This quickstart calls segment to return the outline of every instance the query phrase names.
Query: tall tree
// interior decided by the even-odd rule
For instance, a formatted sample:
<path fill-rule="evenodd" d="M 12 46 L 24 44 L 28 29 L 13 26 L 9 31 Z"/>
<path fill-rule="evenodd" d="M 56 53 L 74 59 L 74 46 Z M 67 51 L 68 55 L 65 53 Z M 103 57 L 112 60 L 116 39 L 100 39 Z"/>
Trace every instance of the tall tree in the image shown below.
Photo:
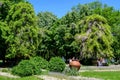
<path fill-rule="evenodd" d="M 0 3 L 0 43 L 1 41 L 0 46 L 0 59 L 4 60 L 3 61 L 4 64 L 5 62 L 5 58 L 7 46 L 6 39 L 5 38 L 7 34 L 7 29 L 8 31 L 7 25 L 5 21 L 6 17 L 8 14 L 10 7 L 11 4 L 10 1 L 6 0 L 7 1 L 1 0 Z"/>
<path fill-rule="evenodd" d="M 120 35 L 119 30 L 120 32 L 120 26 L 119 25 L 117 26 L 118 25 L 114 26 L 113 31 L 114 41 L 112 45 L 114 56 L 116 60 L 116 61 L 120 59 Z"/>
<path fill-rule="evenodd" d="M 8 46 L 6 42 L 5 38 L 7 34 L 6 30 L 7 31 L 8 30 L 7 26 L 5 22 L 1 22 L 0 20 L 0 43 L 1 41 L 0 46 L 0 59 L 4 60 L 3 61 L 4 64 L 5 62 L 5 58 L 7 46 Z"/>
<path fill-rule="evenodd" d="M 96 1 L 95 2 L 84 4 L 83 5 L 79 4 L 78 5 L 73 7 L 71 12 L 69 12 L 64 16 L 63 16 L 61 20 L 62 20 L 62 24 L 64 24 L 68 26 L 70 26 L 71 23 L 73 23 L 77 24 L 77 22 L 86 16 L 92 15 L 93 14 L 97 14 L 102 16 L 105 17 L 108 22 L 108 25 L 112 26 L 111 27 L 112 35 L 113 33 L 115 38 L 115 42 L 112 44 L 118 46 L 118 47 L 113 46 L 114 52 L 112 52 L 116 54 L 114 55 L 119 54 L 119 48 L 118 48 L 120 45 L 118 44 L 119 42 L 118 43 L 119 39 L 119 35 L 115 35 L 115 34 L 119 34 L 117 33 L 119 28 L 120 22 L 120 11 L 115 9 L 114 8 L 114 7 L 109 6 L 105 4 L 100 3 L 102 2 Z M 117 40 L 117 44 L 116 42 Z"/>
<path fill-rule="evenodd" d="M 62 25 L 60 20 L 56 21 L 58 22 L 55 22 L 53 26 L 51 26 L 49 30 L 43 29 L 44 36 L 43 37 L 42 41 L 42 45 L 39 46 L 39 50 L 38 54 L 42 56 L 47 59 L 49 59 L 53 56 L 64 56 L 66 59 L 71 57 L 78 51 L 79 45 L 77 45 L 77 44 L 74 40 L 74 36 L 77 31 L 77 27 L 76 25 L 72 23 L 69 28 L 68 26 L 67 28 L 67 25 Z"/>
<path fill-rule="evenodd" d="M 103 17 L 99 15 L 94 15 L 96 14 L 89 16 L 88 16 L 84 18 L 84 19 L 79 22 L 79 26 L 78 26 L 80 30 L 80 32 L 78 35 L 77 33 L 75 37 L 76 41 L 80 44 L 80 55 L 83 57 L 92 57 L 96 58 L 101 56 L 105 57 L 109 57 L 114 55 L 112 53 L 112 49 L 111 45 L 113 41 L 113 38 L 110 27 L 107 22 L 107 20 Z"/>
<path fill-rule="evenodd" d="M 19 57 L 18 59 L 22 57 L 23 58 L 29 57 L 35 55 L 36 53 L 36 51 L 40 41 L 38 40 L 41 38 L 39 32 L 38 34 L 39 30 L 36 25 L 36 18 L 32 5 L 28 3 L 22 2 L 19 3 L 14 5 L 13 5 L 9 11 L 9 15 L 8 13 L 6 21 L 7 22 L 9 30 L 8 29 L 9 34 L 6 38 L 6 42 L 8 43 L 8 47 L 6 57 L 11 58 Z"/>

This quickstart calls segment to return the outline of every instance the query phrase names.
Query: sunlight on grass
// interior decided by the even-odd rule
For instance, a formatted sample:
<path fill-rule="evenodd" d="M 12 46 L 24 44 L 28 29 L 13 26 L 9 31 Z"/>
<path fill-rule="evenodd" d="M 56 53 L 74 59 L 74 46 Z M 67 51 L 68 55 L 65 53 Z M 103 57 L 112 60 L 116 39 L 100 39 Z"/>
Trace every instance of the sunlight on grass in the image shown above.
<path fill-rule="evenodd" d="M 100 78 L 106 80 L 120 80 L 120 71 L 110 71 L 98 72 L 94 71 L 90 71 L 88 72 L 80 72 L 80 76 L 89 77 Z"/>
<path fill-rule="evenodd" d="M 10 78 L 2 76 L 0 76 L 0 80 L 43 80 L 34 76 L 31 76 L 19 78 Z"/>

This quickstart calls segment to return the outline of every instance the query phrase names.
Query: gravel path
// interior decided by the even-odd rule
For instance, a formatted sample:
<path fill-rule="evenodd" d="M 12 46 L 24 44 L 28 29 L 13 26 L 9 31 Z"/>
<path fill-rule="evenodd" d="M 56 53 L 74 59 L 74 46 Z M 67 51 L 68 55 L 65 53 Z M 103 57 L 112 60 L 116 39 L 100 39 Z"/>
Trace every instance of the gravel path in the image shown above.
<path fill-rule="evenodd" d="M 120 70 L 120 65 L 111 65 L 109 66 L 81 66 L 80 70 Z"/>
<path fill-rule="evenodd" d="M 9 73 L 4 72 L 0 72 L 0 76 L 4 76 L 14 78 L 20 78 L 17 76 L 15 76 Z"/>
<path fill-rule="evenodd" d="M 100 80 L 102 79 L 91 78 L 78 76 L 66 76 L 62 74 L 53 72 L 53 74 L 51 71 L 49 75 L 35 75 L 36 77 L 41 78 L 44 80 Z M 14 78 L 20 78 L 20 77 L 12 75 L 13 74 L 2 72 L 0 72 L 0 76 L 4 76 Z"/>
<path fill-rule="evenodd" d="M 91 71 L 91 70 L 94 71 L 120 71 L 120 65 L 111 65 L 109 66 L 86 66 L 80 67 L 82 68 L 78 71 L 80 72 Z"/>
<path fill-rule="evenodd" d="M 69 76 L 66 78 L 57 78 L 52 76 L 44 75 L 39 75 L 41 76 L 36 76 L 43 79 L 44 80 L 101 80 L 103 79 L 91 78 L 87 77 L 75 76 Z"/>
<path fill-rule="evenodd" d="M 100 80 L 102 79 L 91 78 L 78 76 L 66 76 L 62 74 L 53 72 L 49 72 L 51 73 L 48 75 L 36 75 L 36 77 L 41 78 L 44 80 Z M 12 75 L 12 74 L 4 72 L 0 72 L 0 76 L 4 76 L 14 78 L 20 78 L 20 77 Z"/>
<path fill-rule="evenodd" d="M 41 76 L 36 76 L 43 79 L 44 80 L 101 80 L 103 79 L 91 78 L 87 77 L 75 76 L 70 76 L 66 78 L 59 78 L 51 76 L 45 75 L 39 75 Z"/>
<path fill-rule="evenodd" d="M 44 75 L 36 76 L 45 80 L 101 80 L 103 79 L 91 78 L 87 77 L 75 76 L 69 76 L 59 73 L 55 72 L 50 72 L 48 75 Z"/>

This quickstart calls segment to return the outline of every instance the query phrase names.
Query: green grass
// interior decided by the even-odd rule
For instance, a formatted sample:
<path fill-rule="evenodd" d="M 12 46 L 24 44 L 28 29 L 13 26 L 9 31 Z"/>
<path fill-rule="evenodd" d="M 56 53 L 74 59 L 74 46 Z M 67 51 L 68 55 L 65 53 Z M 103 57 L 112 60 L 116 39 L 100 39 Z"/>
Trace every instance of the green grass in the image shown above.
<path fill-rule="evenodd" d="M 120 71 L 105 71 L 101 72 L 91 71 L 87 72 L 89 71 L 85 72 L 80 72 L 80 76 L 88 77 L 101 78 L 99 79 L 110 80 L 120 80 Z"/>
<path fill-rule="evenodd" d="M 25 77 L 21 78 L 10 78 L 2 76 L 0 76 L 0 80 L 43 80 L 34 76 Z"/>

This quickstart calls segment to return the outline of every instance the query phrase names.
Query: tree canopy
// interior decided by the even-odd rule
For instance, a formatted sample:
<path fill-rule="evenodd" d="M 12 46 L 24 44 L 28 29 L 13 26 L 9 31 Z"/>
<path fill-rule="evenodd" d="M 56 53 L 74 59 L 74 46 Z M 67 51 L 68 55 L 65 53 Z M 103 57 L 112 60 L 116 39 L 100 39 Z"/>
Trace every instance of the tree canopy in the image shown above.
<path fill-rule="evenodd" d="M 106 57 L 110 57 L 114 55 L 114 57 L 118 59 L 120 56 L 120 52 L 119 47 L 120 49 L 120 36 L 119 32 L 120 28 L 120 11 L 115 9 L 112 7 L 105 4 L 103 4 L 98 1 L 96 1 L 91 3 L 83 4 L 79 4 L 75 6 L 61 18 L 57 18 L 57 16 L 50 12 L 40 12 L 37 14 L 35 14 L 34 10 L 32 5 L 28 2 L 30 0 L 1 0 L 0 3 L 0 42 L 1 40 L 0 47 L 0 58 L 4 60 L 7 58 L 17 58 L 19 59 L 24 58 L 28 58 L 34 56 L 41 56 L 47 59 L 48 61 L 51 57 L 56 56 L 60 56 L 60 57 L 64 56 L 67 59 L 72 57 L 74 56 L 82 59 L 83 58 L 93 58 L 93 56 L 96 58 L 101 56 Z"/>
<path fill-rule="evenodd" d="M 88 16 L 86 17 L 78 23 L 78 24 L 80 31 L 79 31 L 80 33 L 75 35 L 75 38 L 78 43 L 80 43 L 80 55 L 84 57 L 96 57 L 94 58 L 102 56 L 105 57 L 112 56 L 112 49 L 111 45 L 113 41 L 113 38 L 110 27 L 107 22 L 107 21 L 104 17 L 94 14 L 95 15 Z"/>
<path fill-rule="evenodd" d="M 48 29 L 48 28 L 52 27 L 53 23 L 58 20 L 57 19 L 57 18 L 53 13 L 49 12 L 41 12 L 37 14 L 38 19 L 38 23 L 37 21 L 39 27 L 40 27 Z"/>
<path fill-rule="evenodd" d="M 40 37 L 39 30 L 37 26 L 36 25 L 36 18 L 32 5 L 28 3 L 20 2 L 20 3 L 13 5 L 9 11 L 9 14 L 8 14 L 6 19 L 9 30 L 8 31 L 7 30 L 8 34 L 6 37 L 6 41 L 8 44 L 7 55 L 5 56 L 11 58 L 18 57 L 29 57 L 33 55 L 35 55 L 39 42 L 38 36 L 39 37 Z"/>

